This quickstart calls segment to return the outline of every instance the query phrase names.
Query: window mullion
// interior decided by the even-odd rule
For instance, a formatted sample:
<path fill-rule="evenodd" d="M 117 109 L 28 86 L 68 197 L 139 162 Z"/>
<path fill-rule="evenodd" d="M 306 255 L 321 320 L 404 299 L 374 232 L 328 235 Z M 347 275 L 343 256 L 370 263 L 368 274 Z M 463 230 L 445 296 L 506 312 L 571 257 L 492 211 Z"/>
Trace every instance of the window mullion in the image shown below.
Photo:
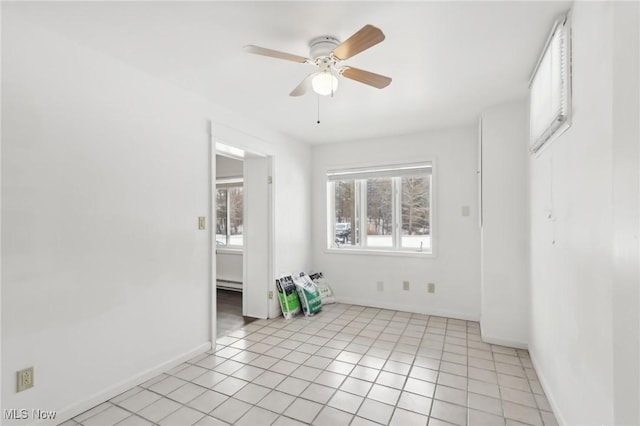
<path fill-rule="evenodd" d="M 360 236 L 358 246 L 363 247 L 367 247 L 367 228 L 368 224 L 367 199 L 367 182 L 368 181 L 364 180 L 359 181 L 359 202 L 360 206 L 359 210 L 358 227 L 359 232 Z"/>
<path fill-rule="evenodd" d="M 230 216 L 230 203 L 229 188 L 225 189 L 226 195 L 226 247 L 230 247 L 230 231 L 231 225 Z"/>
<path fill-rule="evenodd" d="M 400 226 L 402 215 L 401 209 L 400 188 L 400 178 L 396 176 L 393 180 L 393 245 L 394 249 L 399 249 L 401 246 L 400 242 L 401 238 L 401 226 Z"/>
<path fill-rule="evenodd" d="M 391 178 L 391 203 L 392 225 L 391 229 L 392 235 L 392 249 L 396 249 L 397 245 L 396 238 L 397 240 L 397 222 L 396 199 L 396 190 L 397 192 L 396 183 L 396 177 Z"/>
<path fill-rule="evenodd" d="M 331 182 L 329 185 L 329 199 L 327 200 L 329 207 L 329 213 L 327 219 L 329 225 L 330 233 L 327 234 L 327 238 L 331 238 L 330 247 L 336 247 L 336 235 L 335 237 L 336 228 L 335 224 L 336 224 L 335 218 L 336 214 L 335 205 L 335 182 Z"/>

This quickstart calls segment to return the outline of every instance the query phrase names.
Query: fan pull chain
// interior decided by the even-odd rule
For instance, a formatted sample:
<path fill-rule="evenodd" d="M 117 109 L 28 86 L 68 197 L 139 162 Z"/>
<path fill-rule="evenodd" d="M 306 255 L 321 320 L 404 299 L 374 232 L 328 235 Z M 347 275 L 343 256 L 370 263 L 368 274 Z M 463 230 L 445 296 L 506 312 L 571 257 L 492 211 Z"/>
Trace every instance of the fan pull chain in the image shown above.
<path fill-rule="evenodd" d="M 334 91 L 333 84 L 331 84 L 331 98 L 335 97 L 334 96 Z M 329 73 L 332 77 L 333 75 L 333 73 L 330 69 Z"/>
<path fill-rule="evenodd" d="M 320 95 L 317 95 L 317 124 L 320 124 Z"/>

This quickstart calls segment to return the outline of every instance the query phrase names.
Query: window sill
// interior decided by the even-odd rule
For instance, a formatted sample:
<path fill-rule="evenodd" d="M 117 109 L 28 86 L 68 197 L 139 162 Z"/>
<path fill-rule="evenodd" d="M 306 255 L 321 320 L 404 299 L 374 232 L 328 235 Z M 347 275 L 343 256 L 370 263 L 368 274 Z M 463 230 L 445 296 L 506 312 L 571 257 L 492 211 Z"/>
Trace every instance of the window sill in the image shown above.
<path fill-rule="evenodd" d="M 226 247 L 222 248 L 223 247 L 219 248 L 216 248 L 216 253 L 219 254 L 229 254 L 242 255 L 243 253 L 243 248 L 230 248 Z"/>
<path fill-rule="evenodd" d="M 327 254 L 338 254 L 361 255 L 389 256 L 392 257 L 406 257 L 429 258 L 435 258 L 436 256 L 433 252 L 421 251 L 411 251 L 389 250 L 360 249 L 339 248 L 341 249 L 333 248 L 327 248 L 323 251 Z"/>

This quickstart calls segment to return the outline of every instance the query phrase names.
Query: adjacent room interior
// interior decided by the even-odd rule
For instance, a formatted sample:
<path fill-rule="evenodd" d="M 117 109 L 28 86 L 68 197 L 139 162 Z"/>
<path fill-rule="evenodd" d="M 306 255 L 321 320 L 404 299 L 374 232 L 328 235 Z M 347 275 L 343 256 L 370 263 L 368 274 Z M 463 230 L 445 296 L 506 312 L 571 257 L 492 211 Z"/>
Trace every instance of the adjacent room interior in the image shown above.
<path fill-rule="evenodd" d="M 215 226 L 216 242 L 216 278 L 217 336 L 221 337 L 249 323 L 250 319 L 243 316 L 243 237 L 243 161 L 228 154 L 224 155 L 219 154 L 217 149 L 216 158 L 216 194 L 215 198 L 216 212 Z"/>
<path fill-rule="evenodd" d="M 1 2 L 2 61 L 0 402 L 3 424 L 84 426 L 145 425 L 474 425 L 640 425 L 640 167 L 639 4 L 635 2 L 486 2 Z M 314 315 L 283 319 L 276 279 L 302 273 L 322 272 L 337 299 Z"/>

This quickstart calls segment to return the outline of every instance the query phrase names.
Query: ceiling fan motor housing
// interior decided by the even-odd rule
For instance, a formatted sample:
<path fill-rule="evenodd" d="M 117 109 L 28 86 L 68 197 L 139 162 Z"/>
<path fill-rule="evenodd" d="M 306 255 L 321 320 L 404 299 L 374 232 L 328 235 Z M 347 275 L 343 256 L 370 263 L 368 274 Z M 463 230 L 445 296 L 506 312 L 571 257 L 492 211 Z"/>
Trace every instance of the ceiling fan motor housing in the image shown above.
<path fill-rule="evenodd" d="M 333 94 L 337 86 L 339 76 L 381 89 L 391 84 L 391 78 L 348 66 L 337 69 L 336 65 L 383 41 L 385 37 L 380 29 L 372 25 L 367 24 L 342 43 L 337 37 L 326 35 L 314 38 L 309 42 L 310 52 L 310 58 L 252 45 L 243 46 L 246 52 L 303 64 L 311 64 L 317 66 L 317 71 L 309 75 L 291 92 L 289 96 L 302 96 L 306 91 L 308 86 L 312 86 L 315 92 L 321 95 Z"/>
<path fill-rule="evenodd" d="M 336 37 L 330 36 L 323 36 L 312 39 L 309 44 L 310 48 L 310 53 L 311 57 L 315 60 L 322 57 L 329 57 L 334 49 L 340 45 L 340 41 Z"/>

